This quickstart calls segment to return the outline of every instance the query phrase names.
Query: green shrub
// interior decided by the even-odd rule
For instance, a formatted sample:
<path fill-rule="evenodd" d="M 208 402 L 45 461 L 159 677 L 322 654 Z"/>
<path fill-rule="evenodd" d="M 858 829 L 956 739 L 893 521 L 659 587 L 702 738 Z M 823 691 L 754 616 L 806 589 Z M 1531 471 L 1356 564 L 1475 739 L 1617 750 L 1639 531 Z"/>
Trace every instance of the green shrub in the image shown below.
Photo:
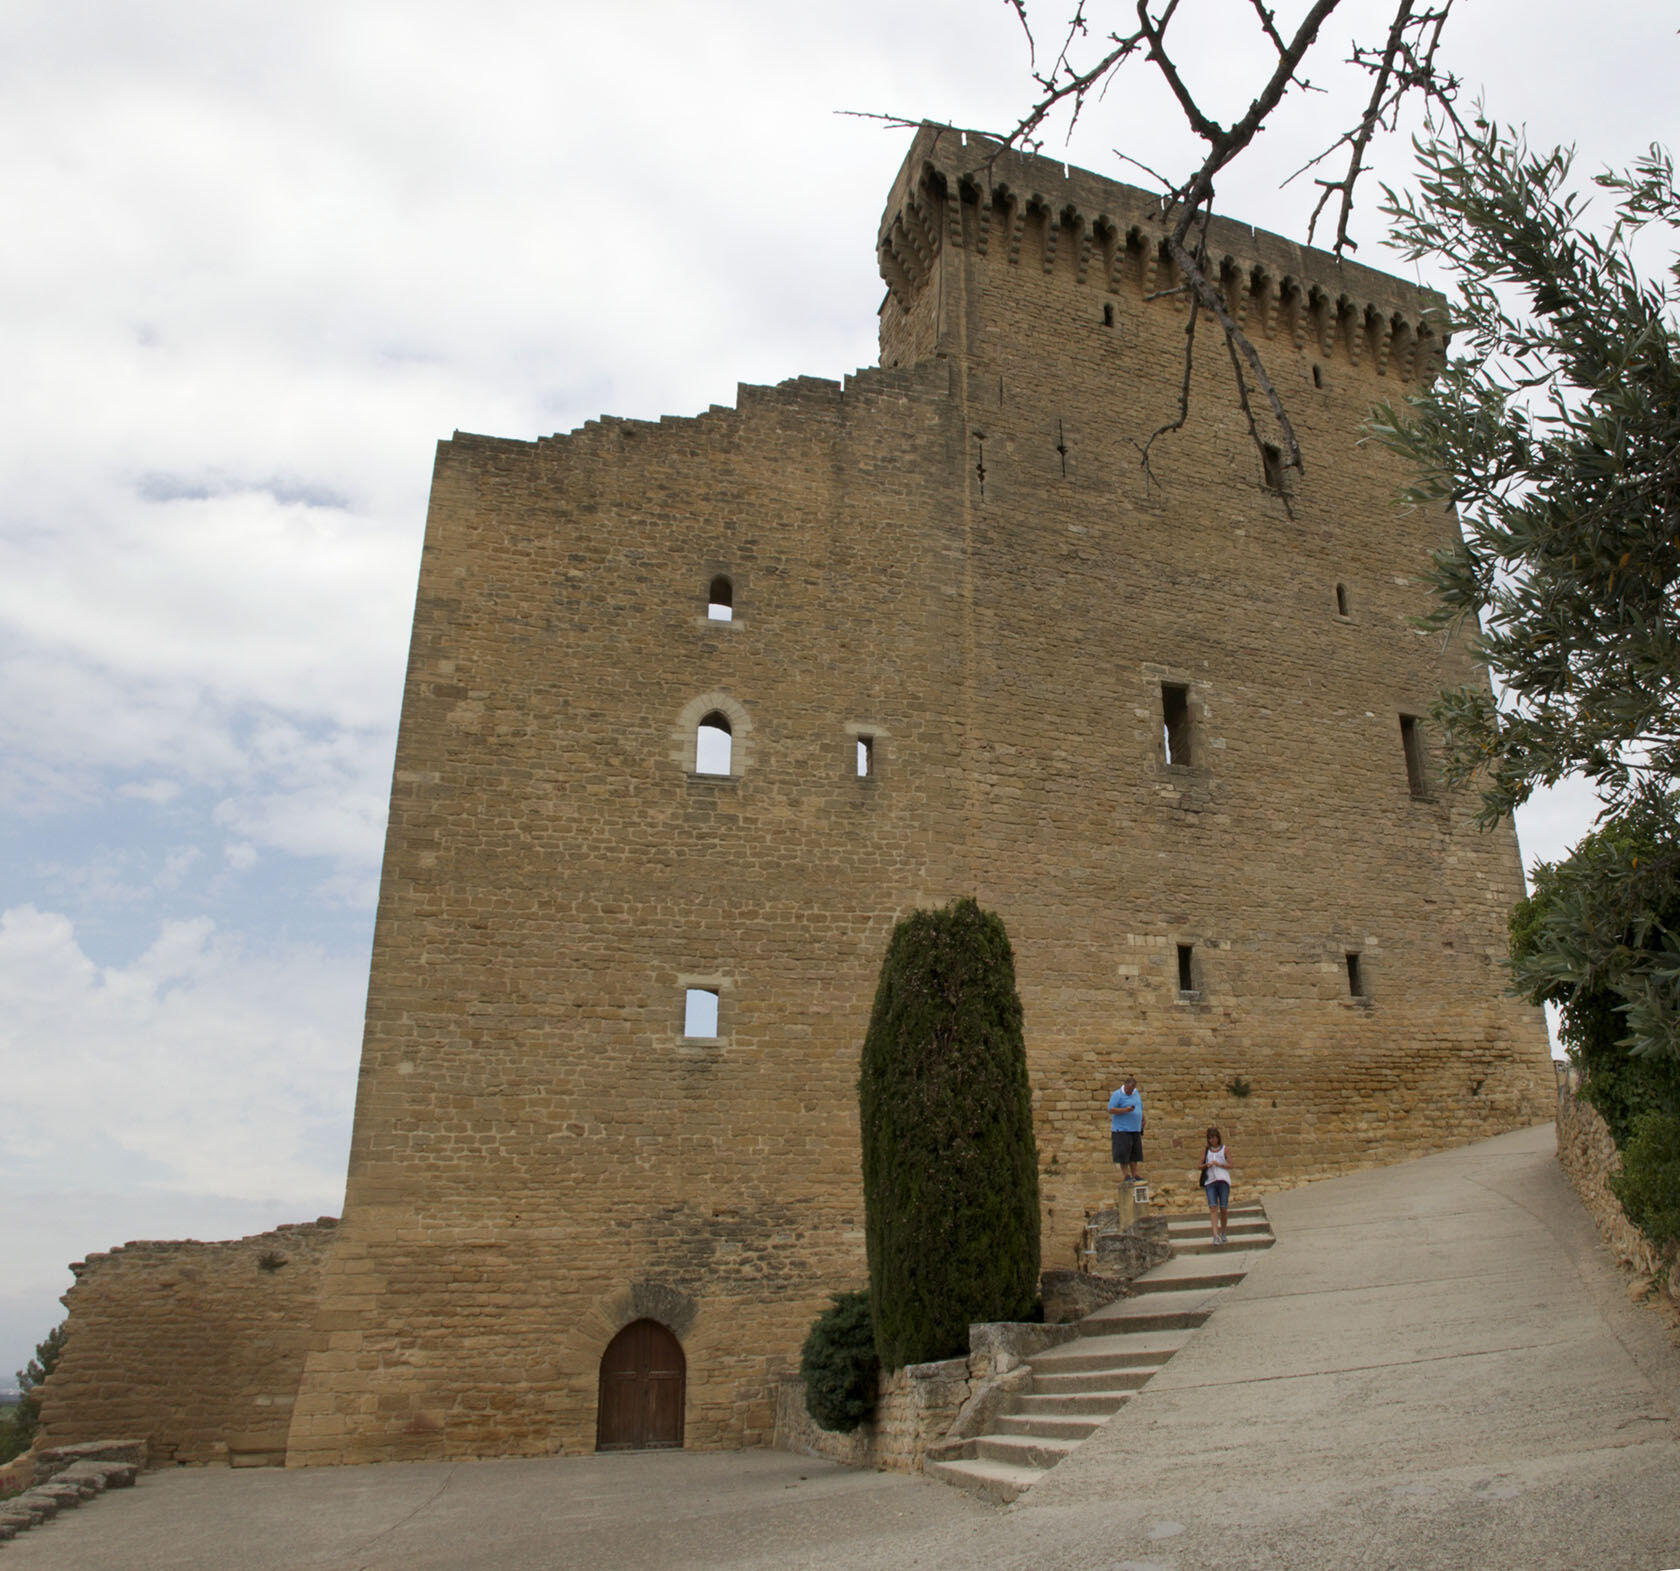
<path fill-rule="evenodd" d="M 40 1403 L 36 1388 L 54 1371 L 67 1338 L 68 1324 L 62 1321 L 36 1346 L 34 1358 L 17 1375 L 21 1395 L 18 1402 L 0 1415 L 0 1463 L 10 1460 L 30 1448 L 38 1431 Z"/>
<path fill-rule="evenodd" d="M 915 912 L 897 924 L 888 946 L 862 1055 L 859 1091 L 871 1304 L 878 1352 L 886 1369 L 966 1353 L 970 1322 L 1027 1319 L 1035 1309 L 1040 1258 L 1038 1179 L 1030 1094 L 1012 952 L 1001 920 L 966 898 L 938 912 Z"/>
<path fill-rule="evenodd" d="M 812 1418 L 825 1430 L 850 1433 L 871 1417 L 876 1404 L 879 1368 L 867 1289 L 839 1294 L 813 1324 L 801 1351 L 800 1371 L 804 1382 L 806 1407 Z"/>
<path fill-rule="evenodd" d="M 1509 923 L 1515 988 L 1535 1002 L 1557 1006 L 1560 1037 L 1580 1075 L 1580 1096 L 1602 1115 L 1618 1148 L 1625 1148 L 1640 1117 L 1647 1112 L 1680 1113 L 1680 1053 L 1654 1039 L 1649 1027 L 1680 970 L 1675 967 L 1676 935 L 1680 935 L 1680 800 L 1659 794 L 1646 800 L 1641 809 L 1584 837 L 1566 859 L 1533 868 L 1533 895 L 1515 905 Z"/>
<path fill-rule="evenodd" d="M 0 1464 L 11 1460 L 29 1448 L 33 1438 L 34 1425 L 27 1421 L 21 1402 L 0 1406 Z"/>
<path fill-rule="evenodd" d="M 1629 1218 L 1658 1246 L 1680 1239 L 1680 1115 L 1670 1112 L 1644 1112 L 1635 1119 L 1631 1135 L 1622 1148 L 1622 1171 L 1608 1180 Z"/>
<path fill-rule="evenodd" d="M 1581 1070 L 1580 1095 L 1602 1115 L 1616 1143 L 1624 1151 L 1643 1115 L 1680 1109 L 1680 1063 L 1667 1056 L 1630 1054 L 1619 1042 L 1626 1025 L 1616 998 L 1603 990 L 1582 990 L 1563 1011 L 1566 1024 L 1562 1034 L 1573 1063 Z"/>

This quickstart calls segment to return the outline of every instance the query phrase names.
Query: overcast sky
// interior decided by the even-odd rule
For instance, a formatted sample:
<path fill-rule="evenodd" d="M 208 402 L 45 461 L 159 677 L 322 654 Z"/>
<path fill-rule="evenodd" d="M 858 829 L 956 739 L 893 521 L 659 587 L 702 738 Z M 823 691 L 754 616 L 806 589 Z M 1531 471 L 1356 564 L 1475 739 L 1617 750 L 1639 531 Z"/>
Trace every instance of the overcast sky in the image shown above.
<path fill-rule="evenodd" d="M 1 1381 L 59 1318 L 68 1261 L 137 1237 L 227 1237 L 340 1209 L 388 783 L 433 447 L 456 428 L 529 439 L 604 413 L 651 418 L 734 401 L 736 384 L 845 373 L 875 360 L 875 223 L 909 136 L 835 111 L 878 110 L 984 127 L 1011 123 L 1028 89 L 1024 39 L 1004 0 L 861 0 L 815 7 L 779 0 L 482 0 L 470 9 L 426 1 L 14 0 L 0 11 L 0 202 L 9 235 L 0 253 L 0 983 Z M 1561 0 L 1462 0 L 1447 46 L 1460 75 L 1540 142 L 1575 141 L 1590 169 L 1677 137 L 1675 11 L 1665 0 L 1585 11 Z M 1347 102 L 1329 56 L 1311 75 L 1334 92 L 1296 102 L 1219 194 L 1221 211 L 1300 237 L 1310 190 L 1276 191 Z M 1157 168 L 1181 168 L 1188 148 L 1159 92 L 1142 80 L 1113 92 L 1059 157 L 1134 181 L 1115 147 Z M 1195 65 L 1217 112 L 1240 112 L 1252 90 L 1233 45 L 1253 31 L 1243 0 L 1196 0 L 1212 17 Z M 1585 822 L 1578 803 L 1524 818 L 1525 854 L 1557 855 Z M 1359 260 L 1393 268 L 1368 203 Z M 1326 32 L 1336 58 L 1359 18 Z"/>

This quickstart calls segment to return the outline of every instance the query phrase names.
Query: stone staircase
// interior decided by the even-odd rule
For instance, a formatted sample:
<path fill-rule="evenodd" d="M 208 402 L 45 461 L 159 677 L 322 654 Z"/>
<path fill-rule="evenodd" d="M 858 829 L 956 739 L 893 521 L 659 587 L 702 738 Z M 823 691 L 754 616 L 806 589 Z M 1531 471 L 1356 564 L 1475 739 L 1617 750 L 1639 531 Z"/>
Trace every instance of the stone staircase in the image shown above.
<path fill-rule="evenodd" d="M 19 1493 L 0 1499 L 0 1542 L 9 1539 L 112 1488 L 132 1486 L 148 1460 L 145 1440 L 116 1440 L 55 1447 L 33 1453 L 35 1481 Z"/>
<path fill-rule="evenodd" d="M 1222 1292 L 1243 1279 L 1253 1251 L 1271 1246 L 1274 1238 L 1262 1206 L 1256 1203 L 1230 1209 L 1228 1245 L 1213 1245 L 1205 1213 L 1167 1218 L 1174 1258 L 1140 1276 L 1132 1285 L 1133 1295 L 1119 1299 L 1078 1321 L 1079 1336 L 1030 1358 L 1030 1389 L 1013 1395 L 988 1434 L 938 1444 L 928 1449 L 923 1471 L 955 1485 L 1004 1502 L 1011 1501 L 1113 1417 L 1211 1315 Z"/>

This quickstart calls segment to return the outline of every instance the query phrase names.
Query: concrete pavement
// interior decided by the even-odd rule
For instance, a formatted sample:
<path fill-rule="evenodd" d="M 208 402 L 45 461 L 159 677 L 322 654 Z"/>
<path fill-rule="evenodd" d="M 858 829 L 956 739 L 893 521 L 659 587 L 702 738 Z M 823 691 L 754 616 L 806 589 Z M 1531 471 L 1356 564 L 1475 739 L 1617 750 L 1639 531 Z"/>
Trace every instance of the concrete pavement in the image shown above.
<path fill-rule="evenodd" d="M 651 1455 L 289 1471 L 184 1470 L 146 1475 L 140 1486 L 37 1529 L 2 1549 L 6 1571 L 149 1571 L 229 1567 L 244 1571 L 373 1571 L 733 1568 L 1033 1567 L 1035 1571 L 1351 1571 L 1356 1568 L 1662 1571 L 1680 1567 L 1680 1357 L 1657 1313 L 1635 1305 L 1554 1161 L 1550 1126 L 1266 1199 L 1278 1238 L 1173 1361 L 1113 1421 L 1006 1510 L 926 1480 L 853 1472 L 775 1453 Z"/>

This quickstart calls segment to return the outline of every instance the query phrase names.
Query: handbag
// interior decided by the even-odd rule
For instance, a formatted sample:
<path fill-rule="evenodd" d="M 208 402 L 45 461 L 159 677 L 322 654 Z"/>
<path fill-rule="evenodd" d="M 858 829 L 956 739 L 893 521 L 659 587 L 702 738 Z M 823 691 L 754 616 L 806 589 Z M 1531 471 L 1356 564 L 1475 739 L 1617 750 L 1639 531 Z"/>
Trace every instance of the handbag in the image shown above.
<path fill-rule="evenodd" d="M 1208 1175 L 1205 1167 L 1198 1170 L 1198 1185 L 1204 1189 L 1208 1186 Z"/>

